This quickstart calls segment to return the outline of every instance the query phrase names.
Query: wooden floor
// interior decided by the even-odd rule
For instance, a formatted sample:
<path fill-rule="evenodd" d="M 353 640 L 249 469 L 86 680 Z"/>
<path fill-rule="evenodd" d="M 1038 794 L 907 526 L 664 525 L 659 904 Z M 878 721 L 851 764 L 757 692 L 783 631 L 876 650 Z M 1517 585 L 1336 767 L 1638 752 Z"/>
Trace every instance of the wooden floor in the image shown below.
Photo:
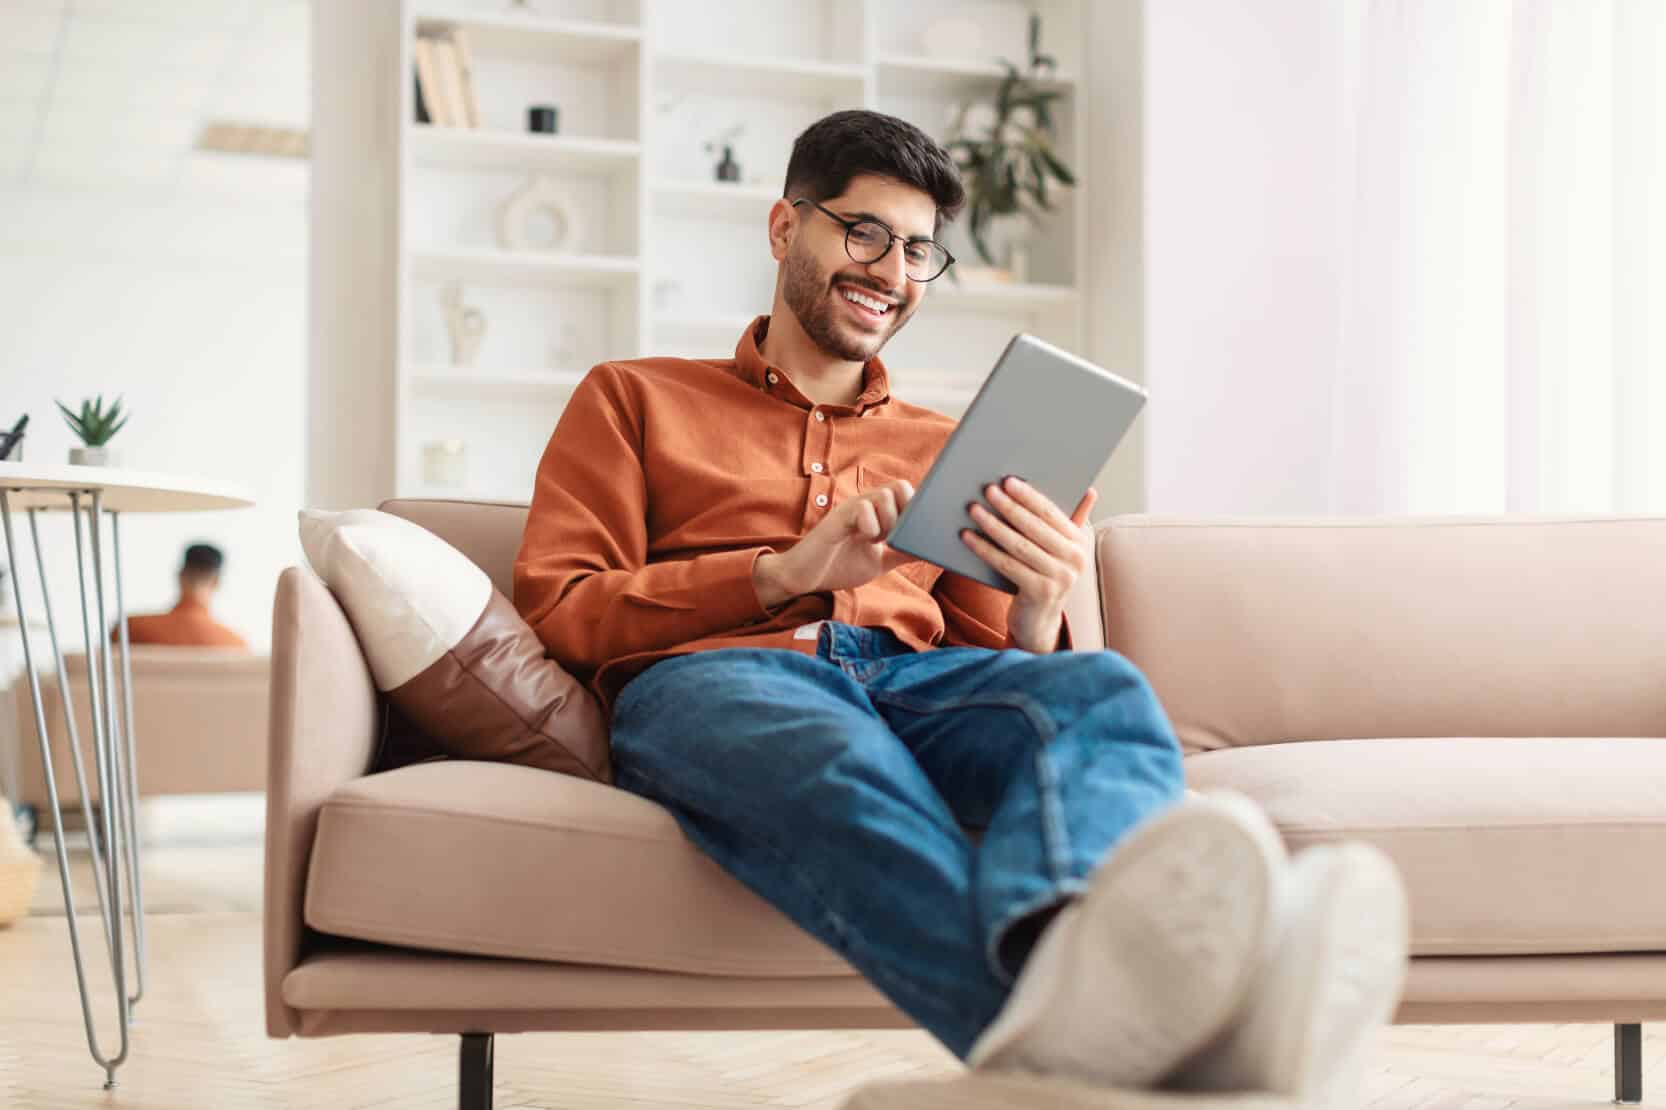
<path fill-rule="evenodd" d="M 421 1035 L 273 1041 L 263 1034 L 260 991 L 260 843 L 246 834 L 147 845 L 146 891 L 149 907 L 150 979 L 115 1092 L 102 1091 L 102 1075 L 87 1055 L 55 867 L 48 864 L 32 917 L 0 933 L 0 1106 L 10 1110 L 126 1107 L 135 1110 L 290 1108 L 438 1110 L 455 1106 L 456 1039 Z M 886 1031 L 717 1034 L 577 1034 L 500 1036 L 496 1045 L 497 1110 L 650 1110 L 654 1108 L 837 1107 L 851 1091 L 872 1079 L 953 1076 L 959 1066 L 924 1033 Z M 1385 1031 L 1360 1104 L 1377 1110 L 1586 1110 L 1609 1105 L 1613 1088 L 1611 1028 L 1607 1026 L 1407 1026 Z M 1666 1027 L 1645 1027 L 1645 1107 L 1666 1108 Z M 97 996 L 99 1029 L 110 1052 L 118 1047 L 108 986 Z M 77 863 L 83 911 L 92 905 L 84 860 Z M 84 917 L 84 937 L 97 928 L 96 917 Z"/>

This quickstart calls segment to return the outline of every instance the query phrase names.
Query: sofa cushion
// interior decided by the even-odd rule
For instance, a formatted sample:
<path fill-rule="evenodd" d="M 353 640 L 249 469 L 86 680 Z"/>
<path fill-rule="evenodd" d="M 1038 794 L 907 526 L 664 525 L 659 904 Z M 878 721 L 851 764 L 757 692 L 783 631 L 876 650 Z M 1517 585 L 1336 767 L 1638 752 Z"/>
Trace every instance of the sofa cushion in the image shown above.
<path fill-rule="evenodd" d="M 1412 910 L 1413 955 L 1568 954 L 1666 950 L 1666 884 L 1659 880 L 1660 861 L 1666 858 L 1666 739 L 1457 738 L 1453 739 L 1380 739 L 1289 743 L 1199 754 L 1185 760 L 1188 785 L 1196 789 L 1233 788 L 1260 802 L 1294 851 L 1317 842 L 1356 838 L 1375 843 L 1396 861 L 1407 884 Z"/>
<path fill-rule="evenodd" d="M 854 974 L 847 963 L 732 878 L 688 841 L 668 810 L 612 786 L 506 764 L 442 760 L 363 777 L 338 789 L 321 809 L 306 888 L 305 920 L 314 930 L 363 940 L 461 953 L 735 976 L 812 976 Z"/>
<path fill-rule="evenodd" d="M 378 689 L 445 754 L 467 759 L 501 760 L 604 781 L 610 776 L 605 722 L 593 696 L 544 652 L 542 643 L 484 572 L 454 547 L 415 523 L 375 510 L 332 512 L 302 510 L 299 533 L 310 564 L 337 597 L 353 625 Z"/>

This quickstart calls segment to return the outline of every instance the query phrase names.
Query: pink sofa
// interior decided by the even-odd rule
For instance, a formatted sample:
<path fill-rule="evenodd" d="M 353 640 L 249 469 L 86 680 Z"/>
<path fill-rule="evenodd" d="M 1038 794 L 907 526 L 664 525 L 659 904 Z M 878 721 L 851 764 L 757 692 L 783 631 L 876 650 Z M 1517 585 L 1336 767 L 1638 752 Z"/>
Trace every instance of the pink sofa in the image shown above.
<path fill-rule="evenodd" d="M 1191 786 L 1234 788 L 1260 801 L 1294 847 L 1343 837 L 1373 840 L 1402 867 L 1413 903 L 1413 958 L 1399 1022 L 1598 1022 L 1615 1024 L 1617 1094 L 1640 1098 L 1640 1022 L 1666 1017 L 1666 887 L 1656 877 L 1666 834 L 1666 519 L 1186 520 L 1128 517 L 1098 527 L 1097 573 L 1073 601 L 1083 649 L 1100 633 L 1149 675 L 1186 745 Z M 282 575 L 275 606 L 266 879 L 265 976 L 268 1031 L 273 1037 L 416 1031 L 461 1034 L 461 1105 L 489 1107 L 492 1034 L 518 1031 L 879 1027 L 907 1022 L 839 959 L 692 849 L 665 810 L 610 787 L 517 766 L 438 761 L 367 776 L 378 740 L 378 700 L 351 628 L 327 589 L 304 568 Z M 478 562 L 505 592 L 526 509 L 510 505 L 401 501 L 383 507 L 433 529 Z"/>

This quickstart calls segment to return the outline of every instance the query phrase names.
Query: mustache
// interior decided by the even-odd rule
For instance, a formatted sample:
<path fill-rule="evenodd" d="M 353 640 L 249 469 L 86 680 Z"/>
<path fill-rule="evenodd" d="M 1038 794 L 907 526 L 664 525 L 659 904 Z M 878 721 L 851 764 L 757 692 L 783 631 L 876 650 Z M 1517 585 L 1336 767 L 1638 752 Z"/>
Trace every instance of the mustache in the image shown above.
<path fill-rule="evenodd" d="M 905 299 L 902 295 L 903 291 L 889 288 L 864 277 L 859 277 L 851 275 L 836 275 L 830 284 L 830 288 L 842 284 L 848 284 L 870 290 L 894 301 L 901 302 Z"/>

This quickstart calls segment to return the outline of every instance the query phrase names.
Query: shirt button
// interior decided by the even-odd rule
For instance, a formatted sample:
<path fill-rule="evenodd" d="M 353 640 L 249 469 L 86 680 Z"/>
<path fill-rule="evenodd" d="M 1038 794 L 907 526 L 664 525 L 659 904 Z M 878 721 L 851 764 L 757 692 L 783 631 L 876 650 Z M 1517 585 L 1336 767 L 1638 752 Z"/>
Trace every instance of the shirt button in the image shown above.
<path fill-rule="evenodd" d="M 815 500 L 816 505 L 819 507 L 826 507 L 829 499 L 826 494 L 818 494 Z"/>
<path fill-rule="evenodd" d="M 773 385 L 778 383 L 778 375 L 772 371 L 767 374 L 767 380 L 769 384 Z"/>
<path fill-rule="evenodd" d="M 823 463 L 817 462 L 812 464 L 811 468 L 813 472 L 818 474 L 824 471 Z"/>
<path fill-rule="evenodd" d="M 820 411 L 816 411 L 814 415 L 817 422 L 824 422 L 826 418 L 825 414 Z"/>

